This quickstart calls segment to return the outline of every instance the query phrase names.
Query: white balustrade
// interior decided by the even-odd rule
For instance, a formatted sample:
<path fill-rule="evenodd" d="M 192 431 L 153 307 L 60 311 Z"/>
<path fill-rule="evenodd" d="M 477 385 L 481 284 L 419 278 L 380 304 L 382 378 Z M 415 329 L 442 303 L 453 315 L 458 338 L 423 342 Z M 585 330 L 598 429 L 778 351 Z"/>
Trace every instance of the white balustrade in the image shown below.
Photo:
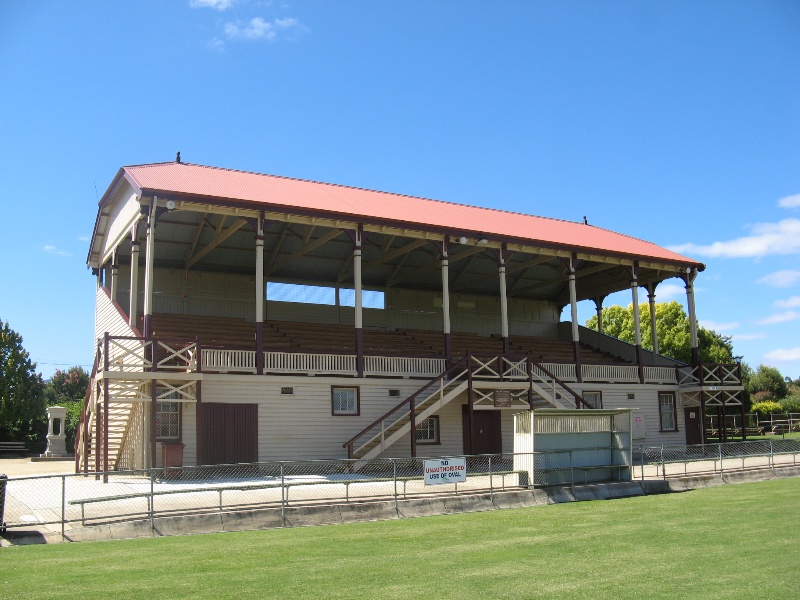
<path fill-rule="evenodd" d="M 637 366 L 621 365 L 581 365 L 581 373 L 583 381 L 602 382 L 609 382 L 613 383 L 622 382 L 639 382 L 639 372 Z"/>
<path fill-rule="evenodd" d="M 446 359 L 428 358 L 371 356 L 365 356 L 365 365 L 364 370 L 367 375 L 405 376 L 438 377 L 446 368 Z"/>
<path fill-rule="evenodd" d="M 644 375 L 645 383 L 668 383 L 672 384 L 677 383 L 676 370 L 671 367 L 658 367 L 646 366 L 644 369 Z"/>

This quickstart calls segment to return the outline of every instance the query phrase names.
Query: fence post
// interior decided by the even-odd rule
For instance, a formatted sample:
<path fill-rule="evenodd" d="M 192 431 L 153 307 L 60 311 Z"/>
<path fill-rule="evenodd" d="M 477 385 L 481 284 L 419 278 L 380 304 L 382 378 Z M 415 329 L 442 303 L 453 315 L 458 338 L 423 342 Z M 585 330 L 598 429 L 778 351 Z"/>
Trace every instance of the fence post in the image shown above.
<path fill-rule="evenodd" d="M 774 473 L 774 466 L 775 468 L 774 459 L 774 455 L 773 440 L 770 440 L 770 446 L 769 463 Z"/>
<path fill-rule="evenodd" d="M 150 520 L 151 530 L 155 532 L 154 523 L 154 485 L 155 471 L 151 469 L 150 472 L 150 500 L 149 505 L 150 511 Z"/>
<path fill-rule="evenodd" d="M 391 459 L 393 468 L 393 477 L 394 499 L 395 512 L 399 515 L 398 499 L 397 484 L 398 483 L 397 478 L 397 464 L 395 459 Z"/>
<path fill-rule="evenodd" d="M 65 533 L 65 512 L 66 496 L 65 483 L 66 479 L 66 475 L 62 475 L 61 506 L 61 535 L 63 540 Z"/>
<path fill-rule="evenodd" d="M 664 454 L 664 446 L 665 445 L 661 444 L 661 461 L 662 477 L 665 481 L 666 477 L 665 467 Z"/>
<path fill-rule="evenodd" d="M 286 524 L 285 519 L 285 503 L 286 505 L 285 494 L 286 491 L 285 486 L 285 482 L 284 465 L 282 462 L 280 465 L 281 489 L 281 517 L 284 528 Z"/>
<path fill-rule="evenodd" d="M 571 487 L 574 493 L 574 485 L 575 483 L 574 472 L 573 453 L 570 449 L 569 454 L 570 469 L 571 479 Z"/>
<path fill-rule="evenodd" d="M 644 453 L 644 447 L 640 445 L 640 451 L 641 473 L 641 479 L 643 482 L 645 478 L 644 473 L 644 466 L 645 462 Z"/>
<path fill-rule="evenodd" d="M 493 485 L 492 462 L 492 457 L 491 454 L 488 458 L 489 477 L 490 481 L 490 499 L 493 503 Z"/>
<path fill-rule="evenodd" d="M 723 464 L 722 460 L 723 460 L 722 448 L 722 444 L 720 443 L 718 444 L 719 452 L 720 470 L 720 474 L 722 475 L 724 471 Z"/>

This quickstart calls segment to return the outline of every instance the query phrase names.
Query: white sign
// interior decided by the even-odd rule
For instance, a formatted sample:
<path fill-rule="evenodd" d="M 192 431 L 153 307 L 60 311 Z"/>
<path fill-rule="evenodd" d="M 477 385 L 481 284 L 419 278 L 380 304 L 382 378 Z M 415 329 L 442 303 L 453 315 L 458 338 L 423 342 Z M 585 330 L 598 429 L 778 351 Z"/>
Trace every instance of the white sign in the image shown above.
<path fill-rule="evenodd" d="M 466 458 L 449 458 L 451 459 L 424 460 L 424 485 L 433 485 L 462 482 L 466 481 Z"/>

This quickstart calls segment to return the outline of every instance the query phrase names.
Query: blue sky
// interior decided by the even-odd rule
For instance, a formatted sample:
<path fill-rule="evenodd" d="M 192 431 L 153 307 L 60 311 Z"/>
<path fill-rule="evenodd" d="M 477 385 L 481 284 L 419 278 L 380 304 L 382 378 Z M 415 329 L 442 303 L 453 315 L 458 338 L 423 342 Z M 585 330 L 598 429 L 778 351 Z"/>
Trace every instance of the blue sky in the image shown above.
<path fill-rule="evenodd" d="M 800 374 L 800 3 L 793 1 L 621 2 L 464 2 L 187 0 L 62 2 L 2 0 L 0 4 L 0 200 L 2 209 L 0 317 L 23 336 L 25 346 L 43 374 L 92 360 L 94 281 L 84 265 L 98 200 L 121 165 L 168 161 L 180 150 L 184 161 L 332 182 L 580 221 L 634 235 L 677 250 L 708 264 L 697 280 L 697 309 L 701 323 L 733 338 L 735 352 L 753 366 L 766 362 L 795 379 Z M 674 279 L 660 286 L 657 301 L 686 298 Z M 581 323 L 593 313 L 593 305 L 581 303 Z M 629 304 L 629 293 L 606 302 Z"/>

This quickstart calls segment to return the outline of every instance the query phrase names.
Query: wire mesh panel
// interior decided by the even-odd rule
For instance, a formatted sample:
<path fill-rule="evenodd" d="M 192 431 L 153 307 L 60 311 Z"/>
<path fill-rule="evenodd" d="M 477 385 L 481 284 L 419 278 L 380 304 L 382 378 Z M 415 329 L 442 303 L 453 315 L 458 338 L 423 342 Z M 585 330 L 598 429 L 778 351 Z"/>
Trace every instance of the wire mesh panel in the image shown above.
<path fill-rule="evenodd" d="M 62 529 L 128 520 L 151 520 L 155 517 L 270 508 L 284 508 L 325 504 L 358 503 L 392 499 L 396 502 L 436 496 L 498 492 L 535 486 L 577 485 L 600 480 L 626 479 L 618 469 L 632 469 L 630 460 L 615 462 L 631 455 L 634 479 L 648 479 L 756 468 L 774 468 L 796 465 L 800 454 L 800 440 L 772 440 L 765 441 L 689 446 L 636 447 L 631 454 L 624 447 L 611 450 L 621 455 L 602 458 L 600 451 L 609 452 L 609 447 L 452 457 L 358 460 L 287 461 L 66 475 L 11 478 L 5 482 L 3 522 L 10 528 Z M 463 478 L 434 480 L 426 475 L 426 464 L 463 465 Z"/>

